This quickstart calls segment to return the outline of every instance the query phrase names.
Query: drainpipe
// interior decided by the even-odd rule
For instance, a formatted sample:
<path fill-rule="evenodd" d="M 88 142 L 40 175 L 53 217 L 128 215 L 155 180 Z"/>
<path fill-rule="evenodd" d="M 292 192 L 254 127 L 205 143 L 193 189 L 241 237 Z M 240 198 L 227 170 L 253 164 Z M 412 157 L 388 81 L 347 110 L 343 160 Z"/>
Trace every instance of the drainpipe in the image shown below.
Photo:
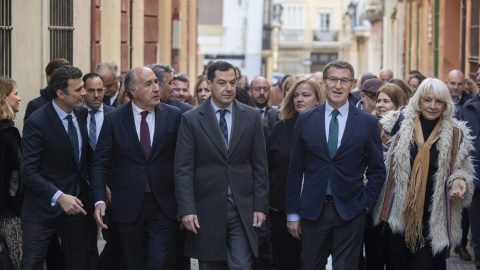
<path fill-rule="evenodd" d="M 462 32 L 461 41 L 461 70 L 464 74 L 465 72 L 465 51 L 466 43 L 465 45 L 466 35 L 466 1 L 464 0 L 462 0 L 462 27 L 461 34 Z"/>

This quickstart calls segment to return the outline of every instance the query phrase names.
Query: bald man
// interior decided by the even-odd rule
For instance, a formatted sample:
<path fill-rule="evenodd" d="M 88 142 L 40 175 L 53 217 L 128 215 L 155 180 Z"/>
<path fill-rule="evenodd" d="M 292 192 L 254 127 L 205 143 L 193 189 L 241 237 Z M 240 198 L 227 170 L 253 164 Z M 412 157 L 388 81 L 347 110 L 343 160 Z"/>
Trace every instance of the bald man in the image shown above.
<path fill-rule="evenodd" d="M 471 98 L 471 96 L 464 92 L 465 80 L 463 72 L 459 70 L 453 70 L 448 73 L 448 77 L 447 78 L 446 83 L 449 89 L 452 99 L 452 100 L 456 107 L 456 116 L 459 113 L 462 107 L 465 103 L 465 102 Z"/>
<path fill-rule="evenodd" d="M 386 69 L 382 69 L 379 74 L 379 77 L 382 81 L 387 82 L 391 79 L 393 79 L 393 73 L 390 69 L 384 68 Z"/>
<path fill-rule="evenodd" d="M 312 76 L 313 80 L 314 78 L 321 86 L 323 82 L 323 73 L 321 72 L 317 72 L 313 74 Z"/>
<path fill-rule="evenodd" d="M 271 109 L 268 105 L 269 95 L 270 97 L 270 84 L 266 78 L 262 77 L 257 77 L 252 80 L 249 91 L 248 92 L 253 103 L 256 109 L 258 109 L 260 112 L 261 119 L 263 119 L 267 111 Z"/>

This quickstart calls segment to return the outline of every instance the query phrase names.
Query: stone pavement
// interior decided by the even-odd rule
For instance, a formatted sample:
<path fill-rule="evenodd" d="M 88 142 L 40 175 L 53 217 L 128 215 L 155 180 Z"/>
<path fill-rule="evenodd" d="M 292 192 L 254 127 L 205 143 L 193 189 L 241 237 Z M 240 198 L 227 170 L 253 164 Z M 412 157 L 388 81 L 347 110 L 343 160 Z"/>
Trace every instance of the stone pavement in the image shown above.
<path fill-rule="evenodd" d="M 449 260 L 448 258 L 447 261 L 447 270 L 475 270 L 475 264 L 473 260 L 471 261 L 463 261 L 459 259 L 458 255 L 454 253 L 452 248 L 451 253 Z M 192 259 L 191 262 L 191 270 L 198 270 L 198 262 L 196 259 Z M 99 236 L 98 247 L 100 253 L 103 248 L 106 242 L 100 237 Z M 327 270 L 332 270 L 331 257 L 329 257 L 328 262 L 326 269 Z M 470 244 L 466 246 L 468 250 L 472 256 L 474 255 L 472 246 Z"/>

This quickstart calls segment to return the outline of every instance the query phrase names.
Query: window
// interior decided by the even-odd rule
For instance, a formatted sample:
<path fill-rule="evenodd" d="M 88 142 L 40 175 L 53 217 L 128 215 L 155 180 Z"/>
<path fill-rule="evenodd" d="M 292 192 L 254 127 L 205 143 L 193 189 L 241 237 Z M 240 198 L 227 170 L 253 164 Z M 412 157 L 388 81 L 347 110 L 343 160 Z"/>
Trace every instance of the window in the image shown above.
<path fill-rule="evenodd" d="M 50 59 L 61 58 L 65 58 L 73 65 L 73 29 L 74 31 L 73 22 L 73 0 L 50 0 L 50 20 L 48 29 L 50 33 Z"/>
<path fill-rule="evenodd" d="M 11 0 L 0 0 L 1 11 L 0 14 L 0 76 L 4 76 L 11 77 L 11 63 L 12 63 L 11 59 L 12 55 L 11 46 L 12 21 L 11 16 Z"/>
<path fill-rule="evenodd" d="M 479 16 L 480 10 L 480 0 L 471 1 L 471 7 L 470 30 L 470 54 L 468 60 L 470 67 L 470 78 L 475 80 L 478 68 L 477 66 L 479 62 L 479 50 L 478 41 L 480 37 L 480 20 Z"/>
<path fill-rule="evenodd" d="M 281 15 L 282 20 L 282 27 L 279 34 L 279 41 L 304 41 L 305 31 L 305 17 L 306 19 L 305 10 L 305 5 L 302 3 L 283 3 L 283 11 Z M 275 14 L 274 16 L 274 22 L 275 20 Z"/>
<path fill-rule="evenodd" d="M 331 15 L 330 13 L 320 12 L 319 15 L 319 28 L 320 32 L 330 32 L 331 30 Z"/>

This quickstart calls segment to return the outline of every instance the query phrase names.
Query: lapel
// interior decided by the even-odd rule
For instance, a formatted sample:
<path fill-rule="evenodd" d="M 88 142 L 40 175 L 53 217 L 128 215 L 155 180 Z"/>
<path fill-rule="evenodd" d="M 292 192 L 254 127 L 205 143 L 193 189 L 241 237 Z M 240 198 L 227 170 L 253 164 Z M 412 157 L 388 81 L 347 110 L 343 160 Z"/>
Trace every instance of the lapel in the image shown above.
<path fill-rule="evenodd" d="M 235 113 L 233 120 L 233 125 L 230 144 L 229 149 L 229 154 L 233 153 L 240 140 L 242 137 L 247 125 L 248 121 L 248 117 L 245 111 L 245 107 L 241 103 L 236 100 L 235 101 L 234 108 L 233 110 Z"/>
<path fill-rule="evenodd" d="M 125 127 L 125 129 L 133 141 L 133 143 L 143 158 L 145 156 L 142 149 L 136 130 L 132 106 L 132 101 L 131 101 L 124 107 L 122 107 L 124 111 L 123 112 L 123 118 L 124 120 L 122 121 Z"/>
<path fill-rule="evenodd" d="M 152 146 L 149 156 L 150 160 L 153 155 L 154 151 L 156 150 L 158 145 L 160 141 L 160 139 L 165 127 L 164 122 L 165 124 L 167 116 L 166 114 L 164 106 L 160 103 L 159 105 L 155 107 L 155 127 L 153 139 Z"/>
<path fill-rule="evenodd" d="M 326 152 L 329 157 L 328 150 L 328 146 L 325 127 L 325 103 L 324 103 L 320 105 L 319 105 L 316 110 L 317 110 L 318 117 L 318 128 L 320 135 L 321 145 L 327 146 L 327 150 Z"/>
<path fill-rule="evenodd" d="M 47 112 L 48 123 L 61 142 L 65 147 L 74 164 L 78 167 L 78 163 L 74 153 L 73 151 L 73 147 L 71 143 L 69 138 L 62 121 L 53 107 L 52 103 L 51 102 L 46 106 L 48 106 L 46 110 Z M 79 123 L 79 125 L 81 121 L 77 119 Z"/>
<path fill-rule="evenodd" d="M 199 108 L 199 118 L 198 120 L 200 125 L 203 129 L 206 134 L 215 145 L 222 154 L 227 158 L 228 158 L 227 150 L 227 146 L 224 139 L 220 133 L 220 131 L 216 117 L 212 107 L 210 103 L 211 97 L 209 97 Z"/>
<path fill-rule="evenodd" d="M 346 146 L 345 146 L 352 135 L 353 131 L 355 128 L 358 118 L 358 112 L 354 106 L 350 103 L 349 104 L 349 110 L 345 128 L 344 133 L 342 137 L 341 145 L 338 149 L 334 157 L 335 158 L 338 154 L 338 153 L 342 151 Z"/>

